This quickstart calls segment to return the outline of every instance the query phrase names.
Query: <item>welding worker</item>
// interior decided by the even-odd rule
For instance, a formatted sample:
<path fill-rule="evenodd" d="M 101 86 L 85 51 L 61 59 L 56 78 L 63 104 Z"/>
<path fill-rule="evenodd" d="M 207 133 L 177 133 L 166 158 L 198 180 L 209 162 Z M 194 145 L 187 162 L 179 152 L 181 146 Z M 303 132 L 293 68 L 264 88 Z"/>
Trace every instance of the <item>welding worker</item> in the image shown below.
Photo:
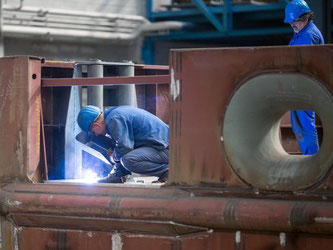
<path fill-rule="evenodd" d="M 324 44 L 324 40 L 322 34 L 313 22 L 313 13 L 306 2 L 303 0 L 293 0 L 288 3 L 285 9 L 285 17 L 284 22 L 290 24 L 293 29 L 294 34 L 289 44 L 290 46 Z M 319 150 L 318 137 L 315 125 L 315 112 L 310 110 L 291 110 L 291 121 L 292 129 L 295 135 L 303 155 L 313 155 Z"/>
<path fill-rule="evenodd" d="M 81 109 L 78 115 L 77 121 L 81 129 L 87 133 L 93 134 L 97 136 L 107 134 L 114 141 L 115 147 L 110 157 L 110 161 L 115 165 L 115 171 L 104 178 L 99 180 L 100 183 L 124 183 L 124 176 L 131 174 L 131 172 L 149 176 L 158 176 L 161 183 L 167 181 L 169 167 L 168 163 L 169 141 L 169 126 L 156 116 L 142 109 L 129 106 L 121 106 L 113 107 L 104 111 L 95 106 L 89 105 Z"/>

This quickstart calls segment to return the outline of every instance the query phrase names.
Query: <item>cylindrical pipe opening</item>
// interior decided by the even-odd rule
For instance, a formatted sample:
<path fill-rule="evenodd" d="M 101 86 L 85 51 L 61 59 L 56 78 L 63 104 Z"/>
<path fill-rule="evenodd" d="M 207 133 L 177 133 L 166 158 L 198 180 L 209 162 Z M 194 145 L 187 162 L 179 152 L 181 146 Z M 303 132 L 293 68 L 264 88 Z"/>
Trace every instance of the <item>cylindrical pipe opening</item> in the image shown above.
<path fill-rule="evenodd" d="M 331 93 L 317 80 L 301 74 L 263 74 L 250 79 L 239 88 L 232 98 L 228 106 L 223 123 L 223 132 L 224 144 L 227 156 L 232 168 L 241 179 L 250 185 L 260 189 L 282 191 L 291 191 L 305 189 L 315 184 L 323 178 L 333 164 L 333 98 Z M 314 110 L 321 118 L 324 134 L 321 146 L 317 154 L 311 156 L 295 155 L 290 155 L 282 148 L 279 137 L 280 122 L 283 115 L 290 110 Z"/>

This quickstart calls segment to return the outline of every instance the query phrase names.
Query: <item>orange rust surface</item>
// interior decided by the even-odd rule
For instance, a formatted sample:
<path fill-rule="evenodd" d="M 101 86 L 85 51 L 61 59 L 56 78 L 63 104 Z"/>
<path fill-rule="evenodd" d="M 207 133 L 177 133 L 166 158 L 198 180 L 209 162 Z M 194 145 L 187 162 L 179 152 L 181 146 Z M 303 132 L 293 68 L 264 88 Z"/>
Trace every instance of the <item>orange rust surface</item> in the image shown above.
<path fill-rule="evenodd" d="M 41 68 L 39 59 L 26 57 L 13 57 L 9 58 L 1 58 L 0 63 L 1 73 L 0 78 L 0 91 L 1 95 L 0 104 L 0 124 L 1 128 L 0 133 L 0 149 L 1 168 L 0 179 L 5 182 L 16 179 L 28 181 L 28 179 L 42 179 L 35 175 L 40 159 L 40 106 L 41 102 L 40 97 L 40 72 Z"/>
<path fill-rule="evenodd" d="M 286 234 L 285 241 L 281 241 L 279 233 L 261 233 L 239 232 L 239 237 L 236 241 L 236 231 L 207 233 L 180 237 L 165 237 L 123 234 L 117 234 L 114 232 L 82 231 L 64 230 L 59 230 L 36 228 L 28 228 L 22 227 L 18 235 L 18 244 L 21 250 L 42 250 L 46 249 L 53 250 L 59 249 L 82 250 L 107 250 L 112 249 L 133 250 L 139 249 L 152 250 L 181 250 L 200 250 L 223 249 L 230 250 L 237 249 L 241 250 L 246 249 L 265 250 L 269 249 L 276 250 L 295 250 L 300 249 L 304 250 L 323 249 L 329 250 L 333 249 L 332 245 L 333 239 L 327 236 L 315 237 L 309 235 L 295 234 Z"/>
<path fill-rule="evenodd" d="M 286 46 L 276 47 L 234 48 L 221 48 L 201 50 L 197 49 L 179 50 L 172 50 L 170 54 L 171 89 L 170 132 L 170 181 L 177 184 L 196 186 L 245 187 L 242 181 L 235 175 L 228 162 L 223 144 L 221 140 L 221 134 L 224 116 L 230 99 L 239 86 L 254 75 L 267 72 L 298 72 L 318 79 L 333 93 L 332 60 L 332 45 L 326 46 L 308 46 L 290 47 Z M 173 81 L 175 86 L 173 91 L 172 87 Z"/>

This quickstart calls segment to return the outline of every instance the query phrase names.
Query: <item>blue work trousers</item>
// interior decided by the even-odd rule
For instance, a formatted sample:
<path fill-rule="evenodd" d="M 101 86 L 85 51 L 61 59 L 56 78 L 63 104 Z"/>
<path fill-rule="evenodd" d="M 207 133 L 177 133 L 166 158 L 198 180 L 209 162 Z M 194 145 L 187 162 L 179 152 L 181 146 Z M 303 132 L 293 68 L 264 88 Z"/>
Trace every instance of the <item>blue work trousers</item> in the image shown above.
<path fill-rule="evenodd" d="M 132 172 L 144 175 L 151 176 L 155 176 L 159 177 L 163 175 L 169 168 L 169 150 L 165 149 L 160 151 L 155 149 L 151 147 L 141 147 L 136 149 L 135 149 L 124 155 L 121 159 L 121 163 L 124 167 L 126 169 Z"/>
<path fill-rule="evenodd" d="M 308 110 L 296 110 L 290 111 L 292 128 L 297 140 L 303 155 L 311 155 L 316 154 L 319 149 L 318 138 L 317 131 L 315 125 L 315 112 Z"/>

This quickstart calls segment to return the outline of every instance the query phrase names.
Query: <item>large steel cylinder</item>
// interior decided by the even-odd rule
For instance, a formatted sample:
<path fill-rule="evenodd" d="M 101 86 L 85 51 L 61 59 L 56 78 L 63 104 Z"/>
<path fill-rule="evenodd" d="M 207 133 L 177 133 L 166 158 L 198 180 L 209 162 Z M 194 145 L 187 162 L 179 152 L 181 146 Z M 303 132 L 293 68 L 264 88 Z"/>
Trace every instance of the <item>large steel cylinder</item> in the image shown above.
<path fill-rule="evenodd" d="M 314 184 L 324 176 L 333 164 L 333 97 L 325 86 L 317 80 L 301 74 L 263 74 L 250 79 L 241 86 L 232 97 L 227 109 L 223 126 L 223 135 L 226 152 L 232 167 L 239 176 L 248 183 L 257 188 L 282 191 L 303 189 Z M 280 121 L 283 115 L 290 110 L 314 110 L 320 117 L 323 125 L 324 135 L 321 147 L 317 154 L 309 156 L 291 155 L 285 152 L 281 145 L 279 138 Z"/>

